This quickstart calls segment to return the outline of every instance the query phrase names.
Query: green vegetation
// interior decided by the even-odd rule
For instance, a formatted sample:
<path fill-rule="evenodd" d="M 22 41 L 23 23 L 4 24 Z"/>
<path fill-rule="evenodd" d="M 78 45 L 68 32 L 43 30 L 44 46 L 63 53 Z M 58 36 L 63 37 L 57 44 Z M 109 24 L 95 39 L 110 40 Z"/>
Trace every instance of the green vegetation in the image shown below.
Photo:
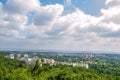
<path fill-rule="evenodd" d="M 113 73 L 113 74 L 106 73 L 102 74 L 104 72 L 104 68 L 100 66 L 94 65 L 89 66 L 93 69 L 87 69 L 80 67 L 75 67 L 69 66 L 63 65 L 65 66 L 61 65 L 52 66 L 46 65 L 40 66 L 40 62 L 38 61 L 37 60 L 35 66 L 27 66 L 22 62 L 16 60 L 8 59 L 4 57 L 4 54 L 0 53 L 0 80 L 120 80 L 119 74 L 120 72 L 116 72 L 117 70 L 116 71 L 112 70 L 109 67 L 108 70 L 109 73 L 109 70 L 114 72 Z M 105 72 L 106 70 L 107 68 L 105 68 Z M 120 69 L 119 67 L 118 69 Z M 117 73 L 117 77 L 116 75 Z M 107 75 L 108 74 L 110 75 Z"/>

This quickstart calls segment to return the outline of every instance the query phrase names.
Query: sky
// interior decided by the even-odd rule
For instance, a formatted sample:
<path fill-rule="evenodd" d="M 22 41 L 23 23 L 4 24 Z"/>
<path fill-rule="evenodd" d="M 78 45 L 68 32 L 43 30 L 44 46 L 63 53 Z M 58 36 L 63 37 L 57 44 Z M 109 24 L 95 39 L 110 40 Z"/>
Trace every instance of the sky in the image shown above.
<path fill-rule="evenodd" d="M 59 50 L 78 50 L 103 51 L 107 51 L 120 52 L 120 0 L 0 0 L 0 48 L 2 49 L 6 48 L 33 49 L 40 49 Z"/>

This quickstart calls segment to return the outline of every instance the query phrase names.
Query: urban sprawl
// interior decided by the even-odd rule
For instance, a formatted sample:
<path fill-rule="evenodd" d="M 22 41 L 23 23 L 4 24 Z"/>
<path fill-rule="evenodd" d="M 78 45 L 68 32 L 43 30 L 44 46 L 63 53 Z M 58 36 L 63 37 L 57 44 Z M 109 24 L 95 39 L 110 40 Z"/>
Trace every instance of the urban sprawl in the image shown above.
<path fill-rule="evenodd" d="M 40 67 L 41 66 L 43 65 L 41 64 L 47 64 L 51 66 L 54 65 L 58 64 L 71 66 L 76 67 L 84 67 L 88 69 L 89 68 L 88 64 L 84 63 L 85 64 L 74 62 L 63 62 L 55 61 L 54 59 L 44 58 L 39 58 L 38 56 L 34 55 L 35 56 L 31 56 L 28 54 L 10 54 L 4 57 L 7 57 L 5 58 L 15 59 L 21 61 L 22 61 L 27 65 L 35 65 L 35 64 L 38 59 L 41 63 Z"/>

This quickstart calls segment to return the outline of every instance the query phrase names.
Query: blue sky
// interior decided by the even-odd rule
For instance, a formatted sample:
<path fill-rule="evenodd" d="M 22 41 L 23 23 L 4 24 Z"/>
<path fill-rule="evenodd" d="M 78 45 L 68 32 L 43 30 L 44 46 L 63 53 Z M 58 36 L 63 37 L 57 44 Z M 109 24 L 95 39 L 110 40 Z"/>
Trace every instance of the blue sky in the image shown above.
<path fill-rule="evenodd" d="M 78 50 L 85 49 L 83 50 L 108 51 L 115 51 L 120 52 L 119 48 L 120 46 L 120 17 L 119 18 L 120 13 L 119 8 L 120 10 L 120 1 L 118 0 L 0 0 L 0 45 L 1 43 L 0 48 L 25 48 L 38 49 L 42 49 L 73 50 Z"/>
<path fill-rule="evenodd" d="M 104 7 L 105 0 L 72 0 L 72 4 L 68 7 L 70 7 L 69 10 L 67 7 L 68 12 L 71 8 L 72 6 L 72 8 L 75 7 L 73 8 L 78 8 L 82 10 L 86 13 L 92 15 L 99 15 L 100 11 L 100 9 Z M 61 4 L 66 4 L 64 2 L 66 1 L 64 0 L 40 0 L 42 5 L 57 4 L 55 3 Z"/>
<path fill-rule="evenodd" d="M 3 4 L 7 4 L 5 3 L 9 0 L 0 0 L 0 2 L 2 2 Z"/>

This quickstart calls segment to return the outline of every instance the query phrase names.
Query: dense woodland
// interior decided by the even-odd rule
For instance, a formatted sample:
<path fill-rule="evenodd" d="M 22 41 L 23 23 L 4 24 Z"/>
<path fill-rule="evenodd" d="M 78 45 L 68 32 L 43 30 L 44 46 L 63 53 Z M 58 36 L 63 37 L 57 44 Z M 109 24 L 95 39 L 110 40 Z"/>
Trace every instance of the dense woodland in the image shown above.
<path fill-rule="evenodd" d="M 81 67 L 76 67 L 61 65 L 52 66 L 46 65 L 40 66 L 41 63 L 38 60 L 35 65 L 31 66 L 27 66 L 22 62 L 15 60 L 5 58 L 4 55 L 5 55 L 4 52 L 0 52 L 0 80 L 120 80 L 120 74 L 119 76 L 120 72 L 119 73 L 120 69 L 119 67 L 114 68 L 114 70 L 111 69 L 113 68 L 102 68 L 106 66 L 104 66 L 98 65 L 100 66 L 94 65 L 89 66 L 91 67 L 90 69 L 86 69 Z M 109 72 L 110 70 L 110 74 Z"/>

